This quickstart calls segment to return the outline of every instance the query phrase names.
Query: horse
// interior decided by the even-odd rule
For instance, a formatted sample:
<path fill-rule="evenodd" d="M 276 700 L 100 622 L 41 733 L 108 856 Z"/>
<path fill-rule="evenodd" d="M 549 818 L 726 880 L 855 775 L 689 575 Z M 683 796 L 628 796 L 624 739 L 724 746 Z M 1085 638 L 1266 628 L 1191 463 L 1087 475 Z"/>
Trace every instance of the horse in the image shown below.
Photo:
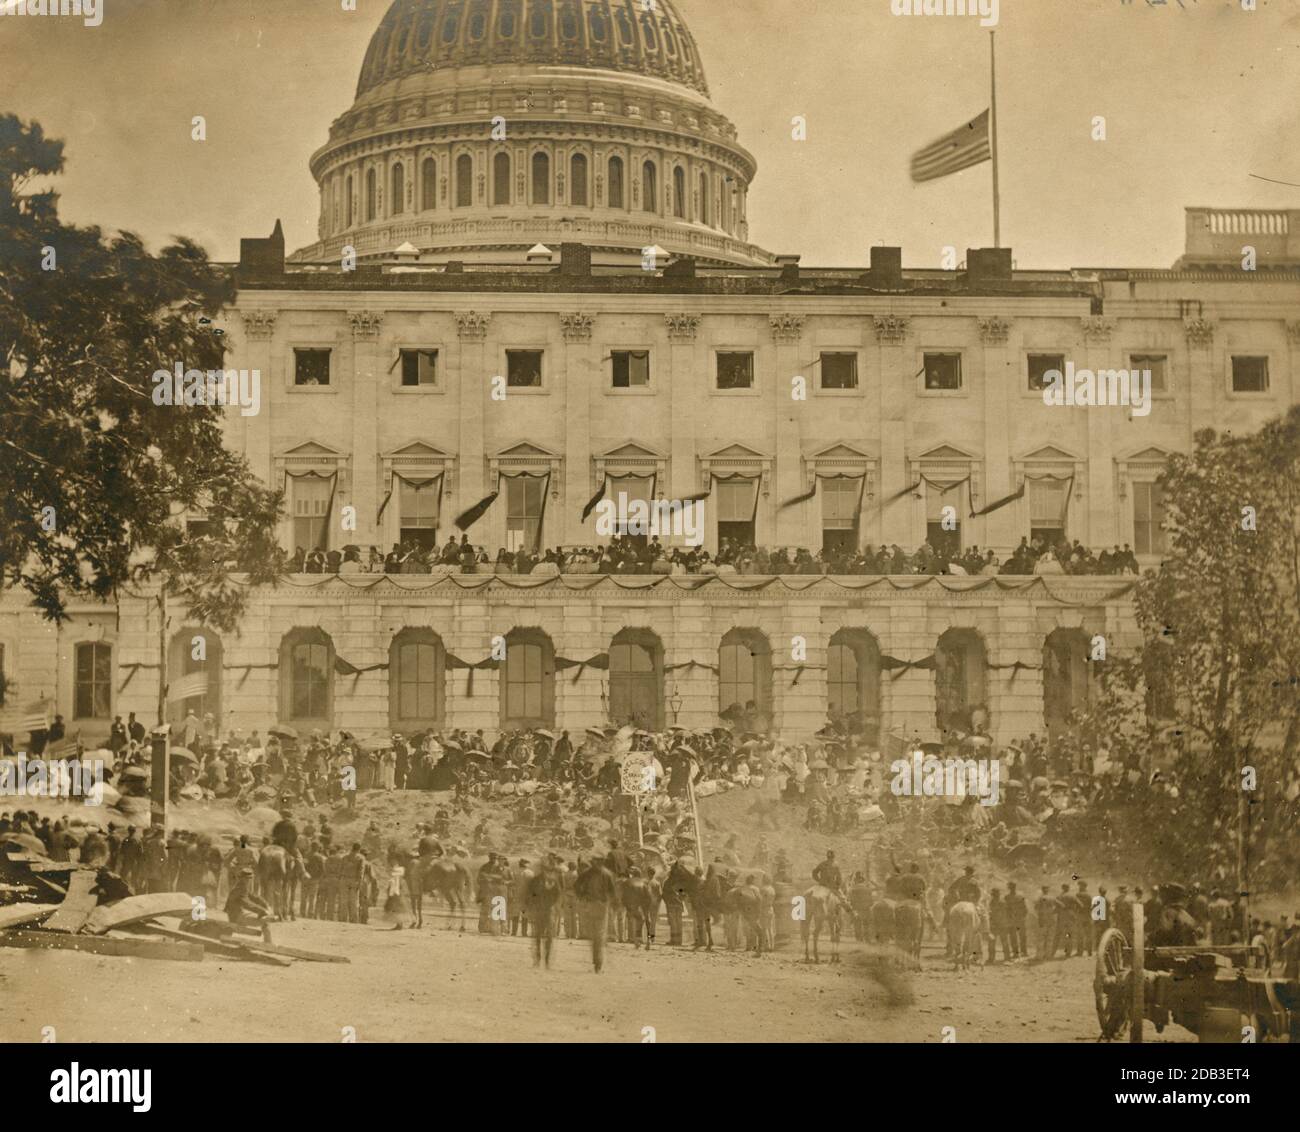
<path fill-rule="evenodd" d="M 763 924 L 763 898 L 761 888 L 753 882 L 753 878 L 749 876 L 744 884 L 736 885 L 727 891 L 723 899 L 723 905 L 728 947 L 740 942 L 740 928 L 743 923 L 746 949 L 753 947 L 758 954 L 762 955 L 765 932 Z"/>
<path fill-rule="evenodd" d="M 672 865 L 663 883 L 662 894 L 670 930 L 669 946 L 681 946 L 683 942 L 683 929 L 684 909 L 689 904 L 694 904 L 700 878 L 679 858 Z"/>
<path fill-rule="evenodd" d="M 839 963 L 840 911 L 844 903 L 843 898 L 832 890 L 822 885 L 815 885 L 804 894 L 804 916 L 800 927 L 805 950 L 805 962 L 820 963 L 818 940 L 824 928 L 829 930 L 832 952 L 829 962 Z M 809 957 L 809 944 L 810 934 L 812 943 L 812 958 Z"/>
<path fill-rule="evenodd" d="M 981 957 L 980 934 L 980 910 L 974 903 L 967 901 L 960 901 L 951 906 L 948 912 L 947 921 L 948 943 L 955 965 L 955 970 L 969 969 L 972 954 L 977 960 Z"/>
<path fill-rule="evenodd" d="M 661 892 L 659 883 L 655 880 L 652 869 L 646 869 L 644 878 L 635 874 L 623 879 L 619 885 L 620 904 L 626 911 L 628 933 L 636 949 L 640 948 L 643 926 L 645 930 L 647 951 L 654 942 Z"/>
<path fill-rule="evenodd" d="M 451 918 L 459 915 L 461 933 L 465 930 L 465 910 L 470 890 L 470 878 L 467 870 L 460 862 L 443 857 L 429 859 L 420 858 L 408 873 L 417 928 L 422 926 L 422 908 L 423 892 L 428 891 L 446 900 Z M 452 925 L 449 921 L 446 929 L 451 930 Z"/>
<path fill-rule="evenodd" d="M 902 900 L 897 903 L 894 913 L 894 929 L 895 941 L 902 955 L 919 967 L 920 963 L 920 952 L 923 933 L 925 912 L 919 902 L 914 900 Z"/>
<path fill-rule="evenodd" d="M 871 906 L 869 917 L 869 938 L 879 944 L 889 944 L 893 942 L 895 934 L 897 901 L 889 898 L 881 898 Z"/>
<path fill-rule="evenodd" d="M 287 919 L 296 920 L 297 916 L 295 911 L 299 903 L 301 886 L 307 875 L 305 864 L 300 854 L 296 852 L 287 857 L 287 873 L 284 879 L 284 901 L 287 912 Z"/>
<path fill-rule="evenodd" d="M 278 845 L 267 845 L 262 848 L 258 857 L 256 873 L 260 892 L 277 917 L 284 919 L 286 915 L 285 903 L 288 892 L 288 882 L 291 871 L 290 857 L 287 850 Z"/>

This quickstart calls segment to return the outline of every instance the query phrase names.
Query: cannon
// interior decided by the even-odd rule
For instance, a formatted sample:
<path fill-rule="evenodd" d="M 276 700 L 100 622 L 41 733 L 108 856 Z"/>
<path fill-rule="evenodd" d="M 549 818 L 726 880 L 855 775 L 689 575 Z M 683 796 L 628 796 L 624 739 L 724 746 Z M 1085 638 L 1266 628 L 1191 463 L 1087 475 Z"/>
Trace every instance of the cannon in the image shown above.
<path fill-rule="evenodd" d="M 1300 1041 L 1300 981 L 1269 976 L 1269 956 L 1260 949 L 1242 945 L 1188 944 L 1143 948 L 1141 929 L 1135 931 L 1136 949 L 1120 929 L 1111 927 L 1101 935 L 1095 959 L 1094 990 L 1102 1040 L 1115 1040 L 1128 1027 L 1131 1041 L 1141 1041 L 1144 1022 L 1151 1022 L 1159 1034 L 1170 1022 L 1192 1032 L 1203 1042 L 1242 1042 L 1249 1025 L 1255 1041 Z"/>

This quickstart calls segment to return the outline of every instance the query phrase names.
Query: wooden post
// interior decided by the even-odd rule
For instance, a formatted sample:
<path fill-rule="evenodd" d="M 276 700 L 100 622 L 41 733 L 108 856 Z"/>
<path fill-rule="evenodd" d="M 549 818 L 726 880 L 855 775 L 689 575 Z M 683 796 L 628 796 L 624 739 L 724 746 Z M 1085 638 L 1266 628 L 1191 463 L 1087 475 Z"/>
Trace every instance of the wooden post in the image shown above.
<path fill-rule="evenodd" d="M 150 784 L 151 804 L 151 826 L 165 829 L 169 791 L 170 725 L 163 723 L 151 732 L 151 780 Z"/>
<path fill-rule="evenodd" d="M 1130 1043 L 1141 1043 L 1143 1039 L 1144 1007 L 1144 906 L 1136 900 L 1133 905 L 1133 929 L 1134 935 L 1132 951 L 1132 1012 L 1130 1030 Z"/>
<path fill-rule="evenodd" d="M 693 786 L 693 770 L 688 768 L 687 779 L 688 798 L 690 803 L 695 840 L 695 848 L 697 864 L 702 872 L 704 868 L 704 861 L 702 845 L 702 831 L 698 816 L 696 798 Z"/>

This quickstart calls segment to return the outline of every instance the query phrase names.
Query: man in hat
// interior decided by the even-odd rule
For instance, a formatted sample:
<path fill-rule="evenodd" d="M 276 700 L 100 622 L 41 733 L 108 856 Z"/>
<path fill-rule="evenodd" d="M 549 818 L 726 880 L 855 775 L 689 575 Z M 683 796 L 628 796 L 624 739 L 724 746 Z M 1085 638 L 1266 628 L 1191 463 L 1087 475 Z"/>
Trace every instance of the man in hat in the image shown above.
<path fill-rule="evenodd" d="M 1054 957 L 1058 948 L 1062 950 L 1067 959 L 1080 950 L 1081 944 L 1077 936 L 1079 917 L 1079 907 L 1076 898 L 1070 891 L 1068 883 L 1062 883 L 1060 892 L 1056 898 L 1056 926 L 1052 941 L 1050 953 Z"/>
<path fill-rule="evenodd" d="M 1126 885 L 1120 885 L 1116 896 L 1112 902 L 1109 911 L 1110 922 L 1122 932 L 1126 939 L 1131 943 L 1133 938 L 1133 902 Z"/>
<path fill-rule="evenodd" d="M 359 920 L 361 891 L 365 870 L 365 860 L 360 842 L 354 842 L 348 854 L 344 856 L 340 864 L 340 909 L 339 920 L 354 924 Z"/>
<path fill-rule="evenodd" d="M 842 892 L 843 882 L 842 873 L 835 859 L 835 854 L 833 850 L 827 850 L 825 859 L 814 867 L 812 874 L 814 882 L 837 893 Z"/>
<path fill-rule="evenodd" d="M 1042 885 L 1040 897 L 1033 903 L 1036 920 L 1036 955 L 1040 961 L 1053 957 L 1052 945 L 1055 938 L 1056 914 L 1056 904 L 1048 885 Z"/>
<path fill-rule="evenodd" d="M 1093 900 L 1088 891 L 1086 881 L 1078 880 L 1075 900 L 1078 910 L 1075 921 L 1076 954 L 1092 956 L 1094 948 L 1094 934 L 1096 922 L 1093 915 Z"/>
<path fill-rule="evenodd" d="M 273 843 L 285 849 L 290 855 L 296 847 L 298 831 L 290 810 L 286 808 L 281 811 L 281 817 L 272 828 L 271 838 Z"/>
<path fill-rule="evenodd" d="M 584 932 L 591 940 L 593 965 L 596 973 L 602 973 L 610 908 L 617 891 L 617 879 L 601 860 L 593 859 L 577 877 L 575 887 Z"/>
<path fill-rule="evenodd" d="M 254 873 L 253 869 L 245 867 L 238 872 L 225 906 L 225 911 L 231 924 L 251 923 L 262 927 L 264 938 L 269 936 L 268 922 L 274 918 L 272 910 L 268 904 L 250 891 Z"/>
<path fill-rule="evenodd" d="M 1028 910 L 1024 896 L 1018 893 L 1016 882 L 1012 881 L 1007 884 L 1008 891 L 1004 903 L 1007 920 L 1008 937 L 1011 947 L 1011 956 L 1015 959 L 1026 958 L 1028 954 L 1025 930 Z"/>

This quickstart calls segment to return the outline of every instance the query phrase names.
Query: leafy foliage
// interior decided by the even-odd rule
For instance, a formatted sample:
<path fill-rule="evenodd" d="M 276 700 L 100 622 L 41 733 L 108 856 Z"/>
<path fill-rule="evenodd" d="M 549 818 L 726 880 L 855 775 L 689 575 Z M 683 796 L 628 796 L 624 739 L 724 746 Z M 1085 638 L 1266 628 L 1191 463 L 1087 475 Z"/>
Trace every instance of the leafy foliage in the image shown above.
<path fill-rule="evenodd" d="M 12 115 L 0 115 L 0 584 L 23 587 L 48 618 L 63 619 L 70 594 L 110 599 L 126 584 L 161 580 L 167 592 L 183 600 L 193 617 L 222 630 L 235 628 L 248 590 L 230 579 L 236 571 L 255 583 L 274 581 L 281 557 L 274 538 L 281 496 L 258 483 L 244 458 L 222 444 L 223 407 L 213 405 L 155 406 L 152 375 L 159 369 L 220 369 L 225 352 L 222 332 L 211 321 L 234 294 L 229 274 L 209 263 L 203 249 L 183 237 L 153 256 L 136 235 L 62 224 L 54 191 L 27 192 L 32 179 L 54 176 L 64 169 L 63 144 Z M 187 533 L 179 515 L 200 508 L 208 518 L 200 533 Z"/>

